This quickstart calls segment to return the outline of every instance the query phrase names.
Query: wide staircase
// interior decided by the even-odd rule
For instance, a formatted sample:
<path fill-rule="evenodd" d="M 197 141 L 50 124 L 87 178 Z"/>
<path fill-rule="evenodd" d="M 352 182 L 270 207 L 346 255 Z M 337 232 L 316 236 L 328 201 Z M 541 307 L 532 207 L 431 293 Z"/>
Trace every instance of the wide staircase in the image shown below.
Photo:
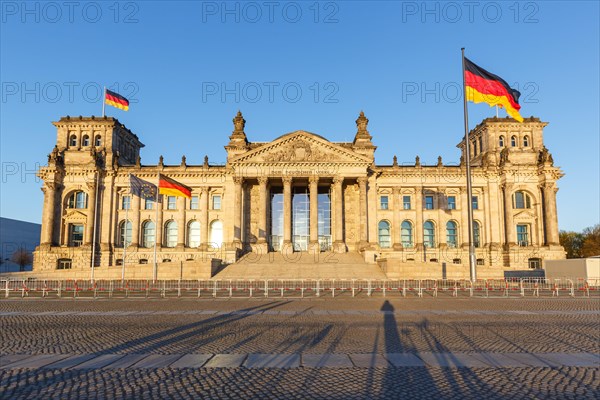
<path fill-rule="evenodd" d="M 266 254 L 248 253 L 241 258 L 235 263 L 227 266 L 215 275 L 213 279 L 351 279 L 385 279 L 385 275 L 377 264 L 367 264 L 360 253 L 342 253 L 322 252 L 317 254 L 306 252 L 296 252 L 288 255 L 276 252 Z"/>

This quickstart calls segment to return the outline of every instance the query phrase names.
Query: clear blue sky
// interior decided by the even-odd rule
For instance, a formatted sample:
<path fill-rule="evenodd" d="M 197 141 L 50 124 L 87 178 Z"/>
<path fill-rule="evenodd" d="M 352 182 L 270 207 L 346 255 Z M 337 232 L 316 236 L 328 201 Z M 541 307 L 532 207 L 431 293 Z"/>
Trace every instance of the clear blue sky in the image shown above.
<path fill-rule="evenodd" d="M 318 133 L 333 141 L 352 140 L 359 111 L 363 109 L 370 120 L 369 129 L 378 148 L 375 159 L 381 164 L 391 163 L 394 153 L 400 162 L 413 162 L 417 153 L 425 163 L 434 163 L 440 154 L 446 163 L 459 161 L 457 145 L 463 135 L 462 102 L 455 92 L 461 82 L 460 48 L 464 46 L 471 59 L 521 89 L 522 115 L 539 117 L 550 124 L 545 130 L 545 143 L 567 175 L 559 181 L 558 204 L 560 229 L 579 230 L 599 222 L 599 131 L 599 2 L 430 2 L 377 2 L 373 1 L 303 2 L 174 2 L 138 2 L 79 2 L 71 8 L 63 2 L 2 2 L 0 65 L 2 92 L 0 121 L 2 174 L 1 216 L 40 223 L 43 197 L 33 171 L 46 160 L 57 135 L 51 123 L 66 115 L 101 115 L 100 86 L 107 85 L 132 99 L 129 113 L 107 107 L 107 114 L 118 118 L 145 142 L 141 163 L 156 163 L 162 153 L 167 164 L 178 164 L 184 153 L 189 164 L 200 164 L 206 153 L 212 162 L 223 162 L 234 115 L 241 108 L 247 121 L 246 130 L 250 141 L 267 141 L 298 128 Z M 494 115 L 494 110 L 482 104 L 469 106 L 471 128 L 486 117 Z"/>

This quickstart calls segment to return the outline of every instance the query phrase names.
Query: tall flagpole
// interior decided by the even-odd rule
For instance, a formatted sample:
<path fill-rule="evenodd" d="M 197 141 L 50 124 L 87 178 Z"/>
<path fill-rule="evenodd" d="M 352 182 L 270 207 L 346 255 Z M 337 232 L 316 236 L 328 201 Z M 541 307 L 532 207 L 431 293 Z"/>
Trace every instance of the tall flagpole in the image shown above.
<path fill-rule="evenodd" d="M 464 54 L 465 48 L 461 48 L 462 58 L 462 69 L 463 89 L 464 111 L 465 146 L 466 173 L 467 183 L 467 195 L 468 199 L 467 203 L 468 217 L 468 235 L 469 255 L 470 277 L 473 283 L 476 279 L 476 265 L 475 250 L 473 240 L 474 235 L 473 226 L 472 194 L 471 174 L 470 157 L 470 152 L 469 129 L 468 120 L 467 99 L 465 77 L 465 58 Z"/>
<path fill-rule="evenodd" d="M 96 223 L 97 225 L 98 202 L 99 192 L 98 194 L 99 184 L 99 176 L 97 172 L 95 172 L 96 183 L 96 187 L 94 203 L 93 229 L 92 242 L 91 268 L 91 281 L 93 284 L 95 277 L 95 256 L 96 234 L 97 230 Z"/>
<path fill-rule="evenodd" d="M 157 244 L 158 230 L 163 228 L 158 226 L 159 200 L 159 190 L 160 174 L 159 172 L 157 180 L 155 200 L 155 207 L 156 211 L 155 216 L 155 226 L 154 249 L 154 259 L 153 278 L 153 282 L 156 282 L 157 278 Z"/>
<path fill-rule="evenodd" d="M 106 91 L 106 87 L 104 86 L 103 96 L 102 101 L 102 116 L 104 119 L 105 115 L 105 109 Z"/>

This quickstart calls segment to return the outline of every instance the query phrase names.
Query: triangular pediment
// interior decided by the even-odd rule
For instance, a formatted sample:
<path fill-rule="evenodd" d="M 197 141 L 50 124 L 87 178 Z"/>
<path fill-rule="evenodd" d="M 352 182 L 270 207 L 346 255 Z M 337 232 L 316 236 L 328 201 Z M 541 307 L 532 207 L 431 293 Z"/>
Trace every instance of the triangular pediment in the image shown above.
<path fill-rule="evenodd" d="M 514 217 L 515 220 L 525 220 L 536 219 L 536 217 L 534 213 L 528 210 L 524 210 L 515 214 Z"/>
<path fill-rule="evenodd" d="M 66 209 L 65 212 L 64 219 L 70 221 L 68 222 L 81 223 L 85 223 L 87 220 L 87 215 L 84 213 L 76 209 Z"/>
<path fill-rule="evenodd" d="M 243 154 L 237 156 L 229 161 L 234 164 L 243 163 L 327 163 L 333 162 L 361 164 L 368 165 L 373 161 L 361 154 L 356 153 L 351 150 L 329 141 L 318 135 L 304 131 L 296 131 L 282 136 L 269 143 L 266 143 Z"/>

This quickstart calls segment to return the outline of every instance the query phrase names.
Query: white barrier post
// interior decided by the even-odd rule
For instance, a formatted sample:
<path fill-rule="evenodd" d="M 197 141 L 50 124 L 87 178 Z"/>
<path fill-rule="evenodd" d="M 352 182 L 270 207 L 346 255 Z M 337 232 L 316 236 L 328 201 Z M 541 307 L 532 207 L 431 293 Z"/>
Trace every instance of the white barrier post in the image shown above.
<path fill-rule="evenodd" d="M 268 297 L 268 280 L 265 280 L 264 283 L 264 292 L 265 297 L 269 298 Z"/>
<path fill-rule="evenodd" d="M 5 298 L 8 298 L 9 296 L 9 280 L 6 280 L 5 287 Z"/>
<path fill-rule="evenodd" d="M 525 295 L 523 283 L 523 279 L 520 279 L 519 283 L 520 285 L 520 289 L 521 297 L 524 297 Z"/>

